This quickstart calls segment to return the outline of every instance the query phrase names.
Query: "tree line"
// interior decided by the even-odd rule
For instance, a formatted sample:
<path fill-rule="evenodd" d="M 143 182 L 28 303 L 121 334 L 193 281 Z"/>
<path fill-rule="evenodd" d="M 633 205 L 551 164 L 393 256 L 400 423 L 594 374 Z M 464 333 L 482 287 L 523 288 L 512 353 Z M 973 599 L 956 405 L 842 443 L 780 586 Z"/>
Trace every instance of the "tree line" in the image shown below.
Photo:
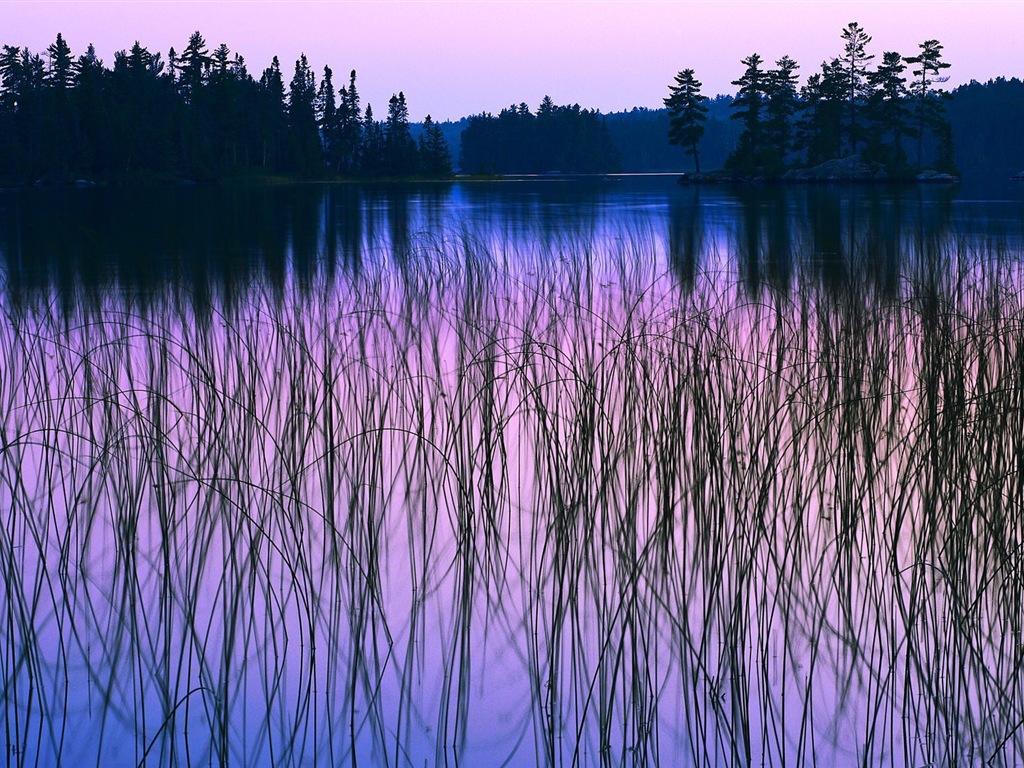
<path fill-rule="evenodd" d="M 549 96 L 545 96 L 534 114 L 524 102 L 505 108 L 496 116 L 485 112 L 469 118 L 461 134 L 460 149 L 460 167 L 464 173 L 541 173 L 556 172 L 579 173 L 604 172 L 615 170 L 618 164 L 615 148 L 604 120 L 598 112 L 581 108 L 579 104 L 555 105 Z"/>
<path fill-rule="evenodd" d="M 950 66 L 942 57 L 943 46 L 935 39 L 923 42 L 917 55 L 906 57 L 895 51 L 887 51 L 874 69 L 870 64 L 875 57 L 867 49 L 873 38 L 855 21 L 842 30 L 843 49 L 840 55 L 826 62 L 798 88 L 797 61 L 785 55 L 770 68 L 757 52 L 740 61 L 746 69 L 733 84 L 739 88 L 731 103 L 732 117 L 743 126 L 735 146 L 725 161 L 725 169 L 739 175 L 777 176 L 794 167 L 814 166 L 830 160 L 853 156 L 881 165 L 889 175 L 903 176 L 918 172 L 928 164 L 932 169 L 950 174 L 957 172 L 953 154 L 953 132 L 945 110 L 947 94 L 936 86 L 947 80 L 941 73 Z M 707 115 L 707 100 L 692 68 L 679 71 L 664 101 L 670 115 L 668 139 L 693 159 L 695 170 L 700 174 L 699 145 Z M 935 148 L 930 157 L 925 154 L 926 145 Z"/>
<path fill-rule="evenodd" d="M 222 43 L 211 51 L 199 31 L 192 34 L 180 54 L 172 48 L 166 58 L 136 42 L 130 49 L 116 52 L 112 68 L 104 66 L 92 45 L 76 58 L 60 33 L 43 54 L 7 44 L 0 49 L 0 177 L 16 181 L 179 177 L 200 180 L 255 174 L 312 177 L 346 176 L 445 177 L 452 173 L 452 154 L 438 126 L 428 115 L 417 140 L 413 138 L 405 95 L 401 91 L 390 98 L 385 119 L 377 120 L 369 103 L 363 110 L 353 69 L 346 83 L 336 90 L 332 69 L 326 65 L 318 82 L 304 53 L 296 62 L 288 85 L 278 57 L 256 78 L 250 73 L 243 57 Z"/>
<path fill-rule="evenodd" d="M 698 171 L 704 164 L 740 175 L 771 176 L 854 154 L 883 167 L 891 176 L 909 176 L 924 167 L 979 176 L 1009 175 L 1024 170 L 1024 151 L 1018 137 L 1024 128 L 1024 84 L 1015 79 L 968 84 L 947 95 L 940 89 L 948 65 L 936 40 L 925 41 L 914 57 L 886 51 L 876 66 L 868 49 L 871 39 L 858 24 L 843 29 L 843 51 L 797 86 L 798 63 L 786 56 L 769 65 L 756 53 L 744 59 L 735 96 L 705 97 L 692 68 L 678 73 L 665 107 L 605 115 L 575 104 L 559 106 L 546 96 L 534 112 L 525 103 L 447 123 L 410 124 L 405 93 L 393 94 L 381 121 L 361 102 L 354 70 L 338 85 L 329 66 L 316 78 L 304 55 L 297 60 L 289 81 L 277 58 L 255 78 L 242 57 L 223 44 L 210 51 L 200 32 L 192 34 L 181 52 L 153 53 L 138 43 L 115 54 L 112 67 L 103 65 L 92 46 L 76 57 L 60 34 L 42 55 L 14 45 L 0 47 L 0 182 L 184 178 L 202 180 L 253 175 L 325 178 L 344 177 L 445 177 L 452 173 L 451 147 L 461 148 L 460 169 L 468 173 L 513 173 L 643 171 L 678 171 L 681 146 Z"/>
<path fill-rule="evenodd" d="M 970 173 L 979 177 L 1004 178 L 1024 172 L 1024 142 L 1020 141 L 1024 133 L 1024 82 L 1017 78 L 998 77 L 983 83 L 973 81 L 956 89 L 952 94 L 948 109 L 959 164 L 966 175 Z"/>

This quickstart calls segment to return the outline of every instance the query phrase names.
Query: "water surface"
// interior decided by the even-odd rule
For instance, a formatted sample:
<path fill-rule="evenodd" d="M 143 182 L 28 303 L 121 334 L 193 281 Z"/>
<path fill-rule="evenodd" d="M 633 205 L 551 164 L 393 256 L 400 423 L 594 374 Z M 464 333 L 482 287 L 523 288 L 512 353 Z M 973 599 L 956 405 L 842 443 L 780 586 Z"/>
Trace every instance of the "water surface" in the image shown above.
<path fill-rule="evenodd" d="M 1019 189 L 899 188 L 682 189 L 666 178 L 478 184 L 155 190 L 36 190 L 0 195 L 0 563 L 0 655 L 7 761 L 11 765 L 801 765 L 1019 765 L 1024 758 L 1022 613 L 1024 508 L 1024 321 L 1020 271 L 1024 209 Z"/>

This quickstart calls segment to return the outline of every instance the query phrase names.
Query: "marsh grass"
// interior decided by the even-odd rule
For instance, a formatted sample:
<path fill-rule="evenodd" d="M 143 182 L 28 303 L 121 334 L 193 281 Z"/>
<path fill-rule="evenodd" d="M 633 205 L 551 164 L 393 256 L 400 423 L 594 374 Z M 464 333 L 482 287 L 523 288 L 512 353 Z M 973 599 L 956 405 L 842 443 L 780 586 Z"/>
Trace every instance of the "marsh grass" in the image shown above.
<path fill-rule="evenodd" d="M 993 243 L 909 241 L 896 291 L 869 268 L 871 247 L 846 251 L 842 280 L 819 247 L 785 239 L 786 254 L 807 254 L 763 283 L 749 277 L 778 239 L 737 234 L 746 267 L 665 274 L 663 242 L 640 226 L 594 244 L 594 235 L 539 239 L 521 249 L 461 232 L 422 238 L 406 232 L 392 259 L 367 259 L 357 274 L 307 275 L 295 284 L 253 282 L 202 302 L 171 287 L 144 300 L 116 289 L 71 297 L 40 293 L 8 301 L 0 327 L 0 563 L 0 665 L 7 765 L 188 765 L 887 765 L 1019 764 L 1023 758 L 1024 311 L 1017 254 Z M 720 247 L 691 228 L 690 250 Z"/>

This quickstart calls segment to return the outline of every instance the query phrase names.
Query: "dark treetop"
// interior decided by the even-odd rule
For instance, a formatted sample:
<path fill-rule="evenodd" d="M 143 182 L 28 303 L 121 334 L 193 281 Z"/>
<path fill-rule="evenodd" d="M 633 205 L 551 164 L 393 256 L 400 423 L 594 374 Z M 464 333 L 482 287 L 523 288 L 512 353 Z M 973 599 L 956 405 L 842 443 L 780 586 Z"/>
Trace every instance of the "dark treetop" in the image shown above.
<path fill-rule="evenodd" d="M 375 121 L 369 104 L 363 113 L 353 70 L 343 87 L 336 90 L 330 66 L 317 78 L 303 53 L 289 78 L 277 57 L 258 75 L 251 74 L 244 58 L 222 44 L 210 51 L 201 33 L 192 34 L 180 54 L 171 49 L 166 58 L 138 44 L 115 54 L 112 68 L 104 66 L 91 46 L 76 59 L 60 34 L 43 55 L 9 44 L 0 49 L 0 178 L 10 183 L 63 182 L 80 179 L 115 181 L 165 179 L 211 180 L 228 177 L 276 176 L 318 178 L 342 175 L 450 176 L 452 159 L 447 144 L 428 117 L 419 144 L 412 137 L 404 93 L 395 94 L 389 103 L 386 124 Z"/>

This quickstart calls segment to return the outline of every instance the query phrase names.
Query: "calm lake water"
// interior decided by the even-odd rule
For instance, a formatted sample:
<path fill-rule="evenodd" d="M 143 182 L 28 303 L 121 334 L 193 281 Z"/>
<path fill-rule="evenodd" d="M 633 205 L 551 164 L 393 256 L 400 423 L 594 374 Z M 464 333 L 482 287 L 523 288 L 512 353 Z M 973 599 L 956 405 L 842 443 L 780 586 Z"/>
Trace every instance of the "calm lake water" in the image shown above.
<path fill-rule="evenodd" d="M 771 765 L 1024 765 L 1024 189 L 939 187 L 679 188 L 670 176 L 391 186 L 293 186 L 255 189 L 35 190 L 0 192 L 0 677 L 6 765 L 454 766 Z"/>

